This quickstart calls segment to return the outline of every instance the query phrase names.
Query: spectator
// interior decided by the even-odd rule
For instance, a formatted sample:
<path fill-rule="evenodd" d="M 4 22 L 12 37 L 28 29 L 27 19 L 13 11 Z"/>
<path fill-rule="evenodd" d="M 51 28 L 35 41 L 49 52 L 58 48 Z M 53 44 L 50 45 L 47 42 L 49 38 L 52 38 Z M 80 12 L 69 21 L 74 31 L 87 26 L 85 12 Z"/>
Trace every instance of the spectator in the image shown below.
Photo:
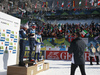
<path fill-rule="evenodd" d="M 81 32 L 84 30 L 88 31 L 86 32 L 88 33 L 84 36 L 87 37 L 93 37 L 98 36 L 100 31 L 100 27 L 98 23 L 96 23 L 96 24 L 92 21 L 90 25 L 86 24 L 88 23 L 83 24 L 77 23 L 79 24 L 73 24 L 75 23 L 70 24 L 66 23 L 67 24 L 60 24 L 56 25 L 58 24 L 53 25 L 48 23 L 49 24 L 43 24 L 45 25 L 41 26 L 37 24 L 37 31 L 40 30 L 42 31 L 42 34 L 40 34 L 44 37 L 63 37 L 61 36 L 65 37 L 66 36 L 67 38 L 68 34 L 78 32 L 76 31 Z M 59 28 L 60 26 L 60 30 Z M 66 33 L 67 31 L 67 35 Z"/>
<path fill-rule="evenodd" d="M 95 55 L 94 52 L 95 54 L 95 49 L 92 42 L 91 44 L 90 42 L 90 45 L 88 49 L 89 49 L 90 62 L 90 65 L 94 65 L 92 63 L 92 60 Z"/>
<path fill-rule="evenodd" d="M 96 49 L 96 54 L 95 52 L 96 60 L 97 65 L 99 65 L 99 60 L 100 50 L 99 46 L 100 48 L 99 43 L 100 42 L 97 42 L 95 47 Z"/>

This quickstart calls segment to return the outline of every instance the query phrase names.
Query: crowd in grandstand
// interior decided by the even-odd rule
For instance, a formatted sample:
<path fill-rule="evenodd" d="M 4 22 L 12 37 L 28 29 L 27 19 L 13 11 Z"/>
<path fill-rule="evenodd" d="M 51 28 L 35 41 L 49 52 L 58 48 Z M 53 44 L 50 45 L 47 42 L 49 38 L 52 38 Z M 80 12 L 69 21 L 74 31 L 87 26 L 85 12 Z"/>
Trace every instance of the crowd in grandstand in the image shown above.
<path fill-rule="evenodd" d="M 43 38 L 44 37 L 65 37 L 66 38 L 70 35 L 74 35 L 74 33 L 78 31 L 81 32 L 84 30 L 88 31 L 87 32 L 84 37 L 94 37 L 99 35 L 100 33 L 100 24 L 98 23 L 91 22 L 91 23 L 89 26 L 87 23 L 83 24 L 80 23 L 76 24 L 72 23 L 74 24 L 67 24 L 69 23 L 63 24 L 54 24 L 56 25 L 50 24 L 45 24 L 42 26 L 37 25 L 37 30 L 41 30 Z"/>

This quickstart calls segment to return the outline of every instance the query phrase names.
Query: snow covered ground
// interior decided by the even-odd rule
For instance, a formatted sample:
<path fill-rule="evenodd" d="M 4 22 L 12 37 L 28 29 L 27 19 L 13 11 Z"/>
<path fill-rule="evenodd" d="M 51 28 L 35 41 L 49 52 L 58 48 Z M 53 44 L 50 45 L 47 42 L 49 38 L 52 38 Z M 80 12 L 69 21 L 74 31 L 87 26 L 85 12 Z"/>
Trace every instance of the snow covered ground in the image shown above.
<path fill-rule="evenodd" d="M 38 75 L 70 75 L 70 67 L 71 61 L 59 60 L 46 60 L 43 62 L 45 62 L 49 63 L 50 67 L 49 66 L 49 70 L 44 71 L 37 74 Z M 100 75 L 100 65 L 96 65 L 96 62 L 93 62 L 94 65 L 89 65 L 89 62 L 86 62 L 85 68 L 86 70 L 86 75 Z M 0 75 L 7 75 L 7 70 L 2 70 L 1 72 L 0 70 Z M 81 75 L 79 68 L 79 66 L 76 70 L 75 75 Z"/>
<path fill-rule="evenodd" d="M 71 61 L 57 60 L 45 60 L 45 62 L 49 62 L 50 66 L 49 70 L 44 71 L 37 74 L 38 75 L 70 75 L 70 67 Z M 100 75 L 100 65 L 96 65 L 96 64 L 97 63 L 93 62 L 94 65 L 90 66 L 92 65 L 88 65 L 91 63 L 87 62 L 84 64 L 86 64 L 85 67 L 86 71 L 86 75 Z M 79 67 L 78 67 L 75 72 L 75 75 L 81 75 Z"/>

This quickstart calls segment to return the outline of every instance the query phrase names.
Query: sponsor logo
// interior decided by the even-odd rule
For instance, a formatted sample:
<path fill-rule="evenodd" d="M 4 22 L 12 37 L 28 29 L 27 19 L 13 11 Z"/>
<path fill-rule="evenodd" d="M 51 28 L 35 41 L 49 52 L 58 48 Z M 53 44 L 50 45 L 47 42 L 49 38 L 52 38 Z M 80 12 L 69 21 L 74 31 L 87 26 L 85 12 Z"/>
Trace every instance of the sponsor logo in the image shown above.
<path fill-rule="evenodd" d="M 24 58 L 25 56 L 25 58 L 29 58 L 29 55 L 30 51 L 29 50 L 25 50 Z M 44 56 L 44 51 L 41 51 L 39 57 L 40 59 L 43 54 Z M 32 54 L 32 58 L 34 58 L 35 52 L 36 51 L 32 51 L 31 56 Z M 36 57 L 37 59 L 37 56 Z"/>
<path fill-rule="evenodd" d="M 69 59 L 70 60 L 72 56 L 71 54 L 70 54 L 66 51 L 46 51 L 46 59 L 52 59 L 57 60 L 55 59 L 61 60 L 65 60 Z"/>
<path fill-rule="evenodd" d="M 16 54 L 16 50 L 13 50 L 12 53 L 15 54 Z"/>
<path fill-rule="evenodd" d="M 5 33 L 2 33 L 1 36 L 4 37 L 5 37 Z"/>
<path fill-rule="evenodd" d="M 13 44 L 13 42 L 10 42 L 9 45 L 12 46 Z"/>
<path fill-rule="evenodd" d="M 4 52 L 4 50 L 0 50 L 0 54 L 3 54 Z"/>
<path fill-rule="evenodd" d="M 9 46 L 9 50 L 13 50 L 13 46 Z"/>
<path fill-rule="evenodd" d="M 43 69 L 43 64 L 39 64 L 38 66 L 37 64 L 37 71 L 39 71 Z"/>
<path fill-rule="evenodd" d="M 7 28 L 6 33 L 9 34 L 10 34 L 11 30 L 8 30 Z"/>
<path fill-rule="evenodd" d="M 5 42 L 5 46 L 9 46 L 9 42 Z"/>
<path fill-rule="evenodd" d="M 14 34 L 14 31 L 11 31 L 11 34 Z"/>
<path fill-rule="evenodd" d="M 49 59 L 59 59 L 59 55 L 58 57 L 59 52 L 50 52 L 47 57 Z"/>
<path fill-rule="evenodd" d="M 14 42 L 17 42 L 17 39 L 14 39 Z"/>
<path fill-rule="evenodd" d="M 6 38 L 6 41 L 9 41 L 9 38 Z"/>
<path fill-rule="evenodd" d="M 13 49 L 16 50 L 16 46 L 14 46 Z"/>
<path fill-rule="evenodd" d="M 13 37 L 17 39 L 17 35 L 16 35 Z"/>
<path fill-rule="evenodd" d="M 5 37 L 1 37 L 0 41 L 5 41 Z"/>
<path fill-rule="evenodd" d="M 14 38 L 14 35 L 12 34 L 11 33 L 10 38 Z"/>

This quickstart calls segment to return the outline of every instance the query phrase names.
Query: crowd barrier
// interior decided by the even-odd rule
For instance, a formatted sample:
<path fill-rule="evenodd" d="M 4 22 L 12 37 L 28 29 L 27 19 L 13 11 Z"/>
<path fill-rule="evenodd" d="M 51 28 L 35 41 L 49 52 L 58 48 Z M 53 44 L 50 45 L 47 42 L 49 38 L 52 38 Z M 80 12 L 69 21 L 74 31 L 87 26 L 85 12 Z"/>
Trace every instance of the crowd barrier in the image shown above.
<path fill-rule="evenodd" d="M 70 45 L 70 42 L 68 40 L 70 39 L 66 38 L 51 38 L 43 37 L 43 41 L 44 45 L 41 46 L 40 59 L 41 59 L 42 54 L 44 57 L 44 59 L 55 60 L 71 60 L 71 56 L 68 52 L 68 48 L 67 45 Z M 90 46 L 91 41 L 95 47 L 96 42 L 100 40 L 94 40 L 94 38 L 82 38 L 82 40 L 86 43 L 87 47 L 86 46 L 84 57 L 85 55 L 85 61 L 90 61 L 88 49 L 89 44 Z M 29 48 L 30 50 L 28 43 L 27 44 L 26 49 L 24 57 L 27 58 L 29 57 Z M 34 58 L 35 53 L 33 50 L 32 54 L 32 58 Z M 63 47 L 64 48 L 61 47 L 62 45 L 63 42 L 66 46 Z M 94 56 L 93 61 L 96 61 L 96 59 Z"/>
<path fill-rule="evenodd" d="M 71 60 L 72 55 L 67 52 L 69 51 L 46 51 L 46 59 L 51 60 Z M 84 54 L 85 60 L 86 61 L 90 61 L 89 52 L 86 51 Z M 94 56 L 93 61 L 96 61 L 96 57 L 95 58 Z"/>

